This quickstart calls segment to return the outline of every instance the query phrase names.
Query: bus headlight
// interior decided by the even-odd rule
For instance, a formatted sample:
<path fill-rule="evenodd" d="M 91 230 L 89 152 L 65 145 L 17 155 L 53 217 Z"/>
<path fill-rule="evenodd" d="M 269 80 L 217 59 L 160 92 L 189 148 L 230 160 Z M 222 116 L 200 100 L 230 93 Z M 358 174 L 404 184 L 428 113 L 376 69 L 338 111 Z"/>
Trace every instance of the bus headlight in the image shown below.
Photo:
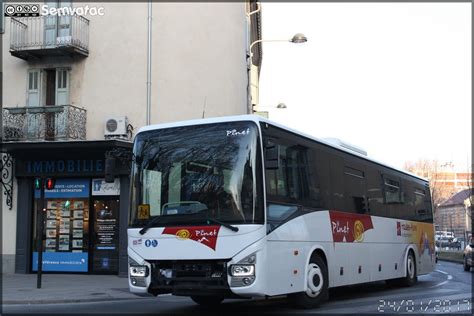
<path fill-rule="evenodd" d="M 255 252 L 241 260 L 236 264 L 230 265 L 229 269 L 229 273 L 231 277 L 230 287 L 237 287 L 248 286 L 252 284 L 255 280 L 256 276 L 256 262 L 257 260 Z"/>
<path fill-rule="evenodd" d="M 235 265 L 231 265 L 230 273 L 232 276 L 239 277 L 254 276 L 255 274 L 255 265 L 245 264 L 233 264 Z"/>
<path fill-rule="evenodd" d="M 148 275 L 148 267 L 146 266 L 135 266 L 135 265 L 129 267 L 130 276 L 133 277 L 147 277 Z"/>

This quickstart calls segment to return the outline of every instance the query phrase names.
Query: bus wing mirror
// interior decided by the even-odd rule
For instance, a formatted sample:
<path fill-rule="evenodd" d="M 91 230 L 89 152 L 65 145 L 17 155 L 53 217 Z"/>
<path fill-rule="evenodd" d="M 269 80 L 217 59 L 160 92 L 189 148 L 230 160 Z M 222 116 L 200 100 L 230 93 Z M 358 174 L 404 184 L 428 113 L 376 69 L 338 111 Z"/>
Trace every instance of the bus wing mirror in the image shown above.
<path fill-rule="evenodd" d="M 278 169 L 280 160 L 279 158 L 280 156 L 280 146 L 275 144 L 268 144 L 265 148 L 265 168 L 268 169 Z"/>

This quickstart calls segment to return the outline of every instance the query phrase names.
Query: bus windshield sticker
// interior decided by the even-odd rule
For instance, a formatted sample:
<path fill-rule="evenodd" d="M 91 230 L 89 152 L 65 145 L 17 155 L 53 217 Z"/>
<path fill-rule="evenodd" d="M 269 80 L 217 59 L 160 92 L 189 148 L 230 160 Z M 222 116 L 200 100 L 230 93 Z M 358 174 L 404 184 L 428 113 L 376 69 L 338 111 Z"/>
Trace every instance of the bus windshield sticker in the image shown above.
<path fill-rule="evenodd" d="M 139 204 L 138 207 L 137 218 L 141 220 L 148 219 L 150 218 L 150 205 L 148 204 Z"/>
<path fill-rule="evenodd" d="M 250 128 L 245 129 L 247 130 L 238 131 L 235 129 L 231 130 L 227 130 L 226 135 L 227 137 L 232 136 L 244 136 L 250 134 Z"/>

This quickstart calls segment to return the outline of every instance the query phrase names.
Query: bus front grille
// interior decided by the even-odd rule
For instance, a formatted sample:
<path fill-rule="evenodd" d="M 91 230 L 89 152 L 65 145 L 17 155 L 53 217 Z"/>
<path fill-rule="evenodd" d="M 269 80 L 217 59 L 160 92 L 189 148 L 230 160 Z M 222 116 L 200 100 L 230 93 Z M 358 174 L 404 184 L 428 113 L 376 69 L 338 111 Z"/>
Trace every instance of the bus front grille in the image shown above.
<path fill-rule="evenodd" d="M 152 269 L 152 279 L 150 291 L 157 294 L 168 293 L 172 293 L 176 295 L 190 295 L 198 293 L 203 294 L 222 293 L 221 291 L 226 290 L 230 291 L 227 279 L 227 261 L 219 260 L 198 260 L 168 261 L 151 261 Z"/>

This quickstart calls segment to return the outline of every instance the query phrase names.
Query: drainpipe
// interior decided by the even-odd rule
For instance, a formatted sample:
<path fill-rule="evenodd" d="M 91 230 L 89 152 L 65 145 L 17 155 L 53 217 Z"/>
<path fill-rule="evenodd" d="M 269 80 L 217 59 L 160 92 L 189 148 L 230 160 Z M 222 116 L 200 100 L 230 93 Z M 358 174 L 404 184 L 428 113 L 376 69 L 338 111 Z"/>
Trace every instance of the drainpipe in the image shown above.
<path fill-rule="evenodd" d="M 252 15 L 257 13 L 261 11 L 260 3 L 256 1 L 257 9 L 255 10 L 250 12 L 246 12 L 248 31 L 248 41 L 249 49 L 247 55 L 247 73 L 248 77 L 247 96 L 247 113 L 249 114 L 253 114 L 252 93 L 252 89 L 251 85 L 252 83 L 251 79 L 252 73 L 251 74 L 252 68 L 252 45 L 249 43 L 252 43 L 252 28 L 251 17 Z M 250 8 L 251 2 L 249 2 L 249 10 Z"/>
<path fill-rule="evenodd" d="M 152 1 L 148 0 L 148 24 L 147 47 L 147 98 L 146 121 L 146 125 L 151 125 L 151 71 L 152 61 L 151 57 L 152 49 L 152 12 Z"/>

